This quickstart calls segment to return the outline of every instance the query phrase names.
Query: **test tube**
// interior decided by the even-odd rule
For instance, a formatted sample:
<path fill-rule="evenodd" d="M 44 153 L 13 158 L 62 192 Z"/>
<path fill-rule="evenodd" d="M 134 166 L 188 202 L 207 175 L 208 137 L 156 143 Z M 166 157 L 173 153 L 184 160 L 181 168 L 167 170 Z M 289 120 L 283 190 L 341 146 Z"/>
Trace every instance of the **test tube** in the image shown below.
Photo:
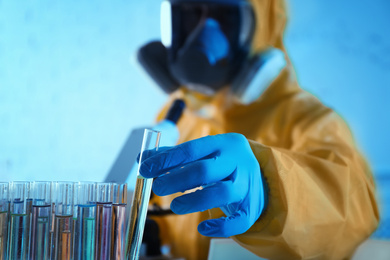
<path fill-rule="evenodd" d="M 95 259 L 95 242 L 96 202 L 96 182 L 77 182 L 74 184 L 75 196 L 75 203 L 77 206 L 77 218 L 75 227 L 74 248 L 74 260 L 91 260 Z"/>
<path fill-rule="evenodd" d="M 31 214 L 32 212 L 33 199 L 32 188 L 33 182 L 26 182 L 27 188 L 26 199 L 27 197 L 26 201 L 27 209 L 28 214 Z"/>
<path fill-rule="evenodd" d="M 111 183 L 97 183 L 97 201 L 96 224 L 96 231 L 95 254 L 95 258 L 101 260 L 110 260 L 111 238 L 112 214 L 113 191 Z"/>
<path fill-rule="evenodd" d="M 126 226 L 126 216 L 127 194 L 127 183 L 121 184 L 114 183 L 113 188 L 114 198 L 112 220 L 112 228 L 111 257 L 110 259 L 122 260 L 125 259 L 124 250 L 125 243 L 124 245 Z"/>
<path fill-rule="evenodd" d="M 51 183 L 47 181 L 36 181 L 31 184 L 32 204 L 31 231 L 30 251 L 30 255 L 32 260 L 44 260 L 49 259 L 50 241 L 50 233 L 51 203 Z"/>
<path fill-rule="evenodd" d="M 133 197 L 127 233 L 126 238 L 126 259 L 139 259 L 139 253 L 142 242 L 143 234 L 146 218 L 149 201 L 153 179 L 151 178 L 145 178 L 141 176 L 139 172 L 141 163 L 147 158 L 145 151 L 157 151 L 159 144 L 160 137 L 161 135 L 159 131 L 149 130 L 151 129 L 145 129 L 144 133 L 139 162 L 137 178 L 135 189 Z"/>
<path fill-rule="evenodd" d="M 28 206 L 27 204 L 27 200 L 29 189 L 29 182 L 10 182 L 10 203 L 11 201 L 10 210 L 10 223 L 8 257 L 9 260 L 17 260 L 28 259 L 29 239 L 30 220 L 29 215 L 27 211 Z"/>
<path fill-rule="evenodd" d="M 0 182 L 0 260 L 6 260 L 7 256 L 8 232 L 8 228 L 9 206 L 9 183 L 5 182 Z"/>
<path fill-rule="evenodd" d="M 54 237 L 54 259 L 68 260 L 72 259 L 73 247 L 73 232 L 72 234 L 73 226 L 73 198 L 74 194 L 73 187 L 73 182 L 56 182 L 53 190 L 54 194 L 55 204 Z"/>
<path fill-rule="evenodd" d="M 32 181 L 28 181 L 30 182 L 27 182 L 27 188 L 26 205 L 26 209 L 28 217 L 29 227 L 29 232 L 30 235 L 25 238 L 26 243 L 27 247 L 27 254 L 29 258 L 31 255 L 30 249 L 31 251 L 31 240 L 30 242 L 31 236 L 31 225 L 32 207 L 33 203 L 32 192 Z"/>
<path fill-rule="evenodd" d="M 55 257 L 54 258 L 55 249 L 54 251 L 55 242 L 54 231 L 55 213 L 56 209 L 55 206 L 55 202 L 56 198 L 55 197 L 56 193 L 55 190 L 56 186 L 56 182 L 54 181 L 52 181 L 50 186 L 51 194 L 51 216 L 50 221 L 49 240 L 50 249 L 49 252 L 50 256 L 49 259 L 54 259 Z"/>

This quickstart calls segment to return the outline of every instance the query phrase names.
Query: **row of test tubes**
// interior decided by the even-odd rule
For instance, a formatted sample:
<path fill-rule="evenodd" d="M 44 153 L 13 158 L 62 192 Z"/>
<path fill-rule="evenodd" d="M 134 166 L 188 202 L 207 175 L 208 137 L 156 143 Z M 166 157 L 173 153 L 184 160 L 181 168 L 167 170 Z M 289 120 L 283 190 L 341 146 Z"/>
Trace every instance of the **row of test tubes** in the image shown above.
<path fill-rule="evenodd" d="M 127 184 L 86 182 L 57 182 L 35 181 L 33 182 L 0 182 L 0 260 L 9 260 L 30 259 L 34 260 L 57 259 L 65 260 L 76 259 L 125 259 L 125 245 L 127 194 Z"/>
<path fill-rule="evenodd" d="M 134 260 L 139 258 L 148 205 L 153 179 L 146 179 L 141 176 L 138 169 L 137 180 L 130 212 L 126 210 L 127 204 L 127 184 L 86 182 L 47 182 L 43 181 L 27 182 L 0 182 L 0 260 L 22 260 L 29 259 L 36 260 L 49 259 L 62 260 L 81 259 L 85 260 L 96 259 L 102 260 L 113 259 L 119 260 L 126 259 Z M 161 134 L 158 130 L 145 129 L 139 160 L 139 164 L 148 157 L 146 151 L 157 151 Z M 129 217 L 128 229 L 126 232 L 126 221 Z"/>

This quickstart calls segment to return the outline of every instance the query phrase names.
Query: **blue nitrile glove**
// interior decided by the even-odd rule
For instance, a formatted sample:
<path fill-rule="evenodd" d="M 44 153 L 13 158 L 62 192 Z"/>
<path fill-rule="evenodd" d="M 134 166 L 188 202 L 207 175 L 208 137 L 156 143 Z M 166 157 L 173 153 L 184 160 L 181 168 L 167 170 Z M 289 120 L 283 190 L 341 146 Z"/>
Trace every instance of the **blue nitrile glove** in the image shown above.
<path fill-rule="evenodd" d="M 172 211 L 177 214 L 185 214 L 220 207 L 227 216 L 216 219 L 206 220 L 199 224 L 198 231 L 204 236 L 227 237 L 244 233 L 252 226 L 259 217 L 264 208 L 265 202 L 264 182 L 263 182 L 259 165 L 246 138 L 242 134 L 228 133 L 196 139 L 173 147 L 164 147 L 154 154 L 148 154 L 147 159 L 142 162 L 140 169 L 141 175 L 147 178 L 154 177 L 153 190 L 155 194 L 162 196 L 185 191 L 198 187 L 203 188 L 176 198 L 172 201 L 171 206 Z"/>

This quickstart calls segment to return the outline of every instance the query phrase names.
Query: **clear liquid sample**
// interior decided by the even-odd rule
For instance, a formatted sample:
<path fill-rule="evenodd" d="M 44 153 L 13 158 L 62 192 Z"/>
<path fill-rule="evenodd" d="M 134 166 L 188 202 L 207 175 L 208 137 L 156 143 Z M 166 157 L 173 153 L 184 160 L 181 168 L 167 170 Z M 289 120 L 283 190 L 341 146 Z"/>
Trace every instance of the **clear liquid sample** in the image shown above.
<path fill-rule="evenodd" d="M 8 212 L 6 211 L 2 211 L 4 212 L 0 212 L 0 260 L 6 260 L 7 255 L 8 233 Z"/>
<path fill-rule="evenodd" d="M 11 214 L 10 226 L 9 243 L 9 247 L 8 260 L 22 260 L 27 259 L 28 255 L 28 246 L 29 228 L 29 215 L 25 214 Z"/>
<path fill-rule="evenodd" d="M 127 238 L 129 241 L 126 242 L 126 255 L 131 258 L 127 259 L 138 259 L 139 255 L 139 251 L 142 241 L 143 234 L 146 218 L 150 196 L 153 179 L 151 178 L 149 179 L 138 176 L 137 179 L 131 208 Z"/>
<path fill-rule="evenodd" d="M 110 260 L 111 239 L 111 235 L 112 213 L 112 203 L 97 203 L 96 224 L 96 243 L 95 245 L 96 259 L 105 260 Z"/>
<path fill-rule="evenodd" d="M 78 205 L 77 219 L 75 228 L 74 258 L 76 260 L 91 260 L 95 259 L 95 231 L 96 227 L 95 224 L 96 220 L 95 219 L 95 215 L 96 205 Z"/>
<path fill-rule="evenodd" d="M 54 235 L 55 239 L 54 254 L 54 259 L 59 260 L 68 260 L 72 259 L 72 235 L 73 219 L 73 215 L 55 215 L 55 226 Z"/>
<path fill-rule="evenodd" d="M 120 260 L 125 259 L 124 252 L 125 240 L 124 242 L 125 237 L 126 225 L 126 204 L 113 204 L 112 225 L 112 237 L 111 258 L 109 259 L 113 259 Z"/>
<path fill-rule="evenodd" d="M 31 236 L 31 245 L 30 256 L 32 260 L 42 260 L 49 259 L 49 254 L 50 246 L 49 241 L 50 235 L 49 230 L 50 232 L 50 219 L 51 209 L 50 205 L 46 205 L 38 206 L 34 205 L 32 208 Z"/>

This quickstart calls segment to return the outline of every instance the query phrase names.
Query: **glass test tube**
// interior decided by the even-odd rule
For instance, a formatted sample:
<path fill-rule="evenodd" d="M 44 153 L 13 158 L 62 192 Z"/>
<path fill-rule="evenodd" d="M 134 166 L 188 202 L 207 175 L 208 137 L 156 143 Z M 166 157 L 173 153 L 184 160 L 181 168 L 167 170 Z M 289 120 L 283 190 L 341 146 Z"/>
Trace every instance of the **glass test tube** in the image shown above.
<path fill-rule="evenodd" d="M 27 201 L 29 189 L 29 182 L 10 182 L 10 203 L 11 201 L 10 210 L 10 224 L 9 237 L 8 260 L 21 260 L 28 259 L 29 240 L 30 228 L 30 217 L 28 212 L 28 205 Z"/>
<path fill-rule="evenodd" d="M 9 206 L 9 183 L 5 182 L 0 182 L 0 260 L 6 260 L 7 256 L 8 232 L 8 228 Z"/>
<path fill-rule="evenodd" d="M 91 260 L 95 259 L 95 242 L 96 202 L 96 182 L 78 182 L 74 184 L 75 196 L 75 203 L 77 206 L 77 218 L 75 227 L 74 240 L 74 260 Z"/>
<path fill-rule="evenodd" d="M 95 258 L 102 260 L 110 260 L 111 238 L 112 212 L 112 204 L 113 200 L 112 183 L 97 183 L 97 201 L 96 224 L 96 231 L 95 254 Z"/>
<path fill-rule="evenodd" d="M 31 183 L 32 205 L 31 229 L 30 252 L 30 258 L 33 260 L 44 260 L 49 259 L 50 241 L 50 233 L 51 203 L 51 183 L 47 181 L 42 181 L 40 182 L 35 182 Z"/>
<path fill-rule="evenodd" d="M 111 259 L 121 260 L 125 259 L 124 248 L 125 244 L 124 242 L 125 238 L 126 226 L 126 216 L 127 194 L 127 184 L 120 184 L 114 183 L 113 188 L 114 198 L 112 219 L 111 254 Z"/>
<path fill-rule="evenodd" d="M 53 259 L 55 258 L 54 255 L 55 251 L 54 248 L 55 244 L 54 233 L 55 212 L 56 208 L 55 207 L 55 199 L 56 201 L 55 194 L 56 196 L 55 190 L 56 182 L 52 181 L 50 186 L 51 200 L 51 216 L 50 220 L 49 239 L 49 244 L 50 248 L 49 253 L 50 256 L 49 259 Z"/>
<path fill-rule="evenodd" d="M 139 173 L 140 166 L 143 161 L 148 158 L 145 155 L 145 151 L 150 150 L 155 151 L 158 149 L 160 137 L 161 135 L 159 131 L 149 130 L 151 129 L 145 129 L 139 162 L 137 179 L 134 193 L 132 203 L 127 233 L 126 242 L 126 259 L 139 259 L 139 253 L 142 242 L 143 234 L 146 218 L 149 201 L 153 179 L 151 178 L 143 178 Z"/>
<path fill-rule="evenodd" d="M 32 182 L 30 181 L 25 183 L 27 184 L 26 208 L 27 213 L 28 217 L 29 233 L 29 234 L 30 235 L 25 238 L 25 242 L 27 246 L 27 254 L 29 258 L 31 255 L 30 248 L 31 250 L 31 225 L 32 207 L 32 201 L 33 203 L 32 194 Z"/>
<path fill-rule="evenodd" d="M 27 213 L 30 215 L 32 212 L 33 199 L 32 195 L 33 197 L 32 190 L 32 183 L 34 182 L 26 182 L 27 186 L 27 194 L 26 199 L 27 197 L 26 201 L 27 205 Z"/>
<path fill-rule="evenodd" d="M 54 232 L 54 259 L 68 260 L 72 259 L 73 249 L 72 244 L 73 246 L 73 195 L 74 195 L 72 182 L 56 182 L 53 189 L 55 202 L 55 209 Z"/>

